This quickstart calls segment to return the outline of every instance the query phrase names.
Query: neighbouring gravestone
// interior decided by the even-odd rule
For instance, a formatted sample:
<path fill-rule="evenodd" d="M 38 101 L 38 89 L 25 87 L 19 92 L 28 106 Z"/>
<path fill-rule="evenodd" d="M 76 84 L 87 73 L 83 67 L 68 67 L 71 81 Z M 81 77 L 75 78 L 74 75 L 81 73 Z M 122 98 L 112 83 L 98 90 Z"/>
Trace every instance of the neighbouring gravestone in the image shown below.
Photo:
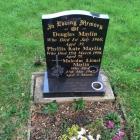
<path fill-rule="evenodd" d="M 106 88 L 104 84 L 100 75 L 100 69 L 103 52 L 105 41 L 109 20 L 108 15 L 100 14 L 93 14 L 87 11 L 75 10 L 69 10 L 71 11 L 66 11 L 53 14 L 43 15 L 42 18 L 43 31 L 44 35 L 45 53 L 46 57 L 47 71 L 45 72 L 43 90 L 43 97 L 70 97 L 77 96 L 75 97 L 90 96 L 104 96 Z"/>

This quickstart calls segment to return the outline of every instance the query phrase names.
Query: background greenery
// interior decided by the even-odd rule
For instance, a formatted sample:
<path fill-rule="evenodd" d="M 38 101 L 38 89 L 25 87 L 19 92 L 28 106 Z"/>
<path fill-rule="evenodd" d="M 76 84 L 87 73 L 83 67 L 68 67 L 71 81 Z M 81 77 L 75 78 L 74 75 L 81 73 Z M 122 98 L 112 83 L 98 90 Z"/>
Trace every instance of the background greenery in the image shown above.
<path fill-rule="evenodd" d="M 99 13 L 107 13 L 110 17 L 110 23 L 106 41 L 102 65 L 102 68 L 105 70 L 109 77 L 113 86 L 115 87 L 115 91 L 123 102 L 127 112 L 129 124 L 133 132 L 132 137 L 133 140 L 140 140 L 140 87 L 140 31 L 140 0 L 105 0 L 101 1 L 97 0 L 30 0 L 0 0 L 0 140 L 9 140 L 24 139 L 27 131 L 27 124 L 30 96 L 30 89 L 31 73 L 37 71 L 44 71 L 46 67 L 34 67 L 33 63 L 36 57 L 44 58 L 44 51 L 41 22 L 41 15 L 44 14 L 73 9 L 81 9 Z"/>

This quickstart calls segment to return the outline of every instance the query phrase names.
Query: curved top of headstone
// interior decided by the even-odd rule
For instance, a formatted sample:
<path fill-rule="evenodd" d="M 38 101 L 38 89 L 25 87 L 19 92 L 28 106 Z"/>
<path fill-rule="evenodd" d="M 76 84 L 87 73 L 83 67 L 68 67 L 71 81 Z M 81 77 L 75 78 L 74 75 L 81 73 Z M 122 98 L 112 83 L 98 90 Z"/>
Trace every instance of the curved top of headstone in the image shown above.
<path fill-rule="evenodd" d="M 69 11 L 65 11 L 51 14 L 43 15 L 42 14 L 42 19 L 46 19 L 55 18 L 62 16 L 73 15 L 83 15 L 90 16 L 94 18 L 95 17 L 106 19 L 109 19 L 109 16 L 105 14 L 95 14 L 88 11 L 80 10 L 67 10 Z"/>
<path fill-rule="evenodd" d="M 45 50 L 47 69 L 47 73 L 49 78 L 59 78 L 61 79 L 77 77 L 92 77 L 96 79 L 97 79 L 99 74 L 105 41 L 108 26 L 109 20 L 109 19 L 108 15 L 92 13 L 87 11 L 79 10 L 68 10 L 70 11 L 65 11 L 52 14 L 43 15 L 42 17 L 42 21 L 44 38 Z"/>

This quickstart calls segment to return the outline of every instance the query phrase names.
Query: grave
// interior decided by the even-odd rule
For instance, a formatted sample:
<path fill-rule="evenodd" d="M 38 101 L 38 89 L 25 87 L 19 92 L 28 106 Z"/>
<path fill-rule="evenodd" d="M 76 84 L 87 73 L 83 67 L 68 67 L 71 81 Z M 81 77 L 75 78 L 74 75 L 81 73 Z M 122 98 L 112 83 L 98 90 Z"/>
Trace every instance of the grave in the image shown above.
<path fill-rule="evenodd" d="M 42 95 L 37 96 L 36 90 L 35 93 L 36 97 L 45 98 L 53 98 L 55 99 L 61 97 L 61 98 L 82 97 L 99 96 L 104 97 L 104 95 L 112 97 L 109 99 L 115 99 L 110 85 L 108 81 L 103 78 L 108 79 L 100 70 L 103 53 L 105 42 L 109 21 L 108 15 L 100 14 L 93 14 L 87 11 L 79 10 L 69 10 L 71 11 L 66 11 L 53 14 L 43 15 L 42 18 L 42 22 L 44 41 L 47 70 L 41 79 L 41 82 L 35 81 L 39 84 L 34 86 L 37 87 L 37 91 Z"/>
<path fill-rule="evenodd" d="M 33 73 L 32 78 L 32 86 L 31 93 L 34 98 L 34 102 L 40 104 L 32 104 L 31 111 L 31 117 L 29 127 L 29 132 L 28 139 L 34 139 L 38 138 L 45 139 L 59 139 L 62 134 L 62 130 L 68 128 L 69 130 L 69 124 L 75 124 L 86 128 L 89 124 L 99 125 L 99 132 L 94 131 L 96 129 L 98 130 L 98 127 L 93 127 L 93 125 L 90 125 L 89 130 L 93 130 L 92 137 L 96 137 L 94 135 L 107 136 L 111 134 L 111 137 L 118 137 L 119 132 L 125 136 L 126 131 L 124 130 L 124 126 L 125 118 L 118 102 L 119 101 L 114 101 L 115 98 L 110 84 L 108 78 L 105 74 L 100 68 L 101 64 L 109 20 L 109 18 L 107 15 L 99 14 L 91 14 L 90 12 L 78 10 L 74 10 L 70 11 L 66 11 L 54 14 L 44 15 L 42 16 L 42 20 L 43 30 L 46 61 L 47 68 L 46 72 L 39 72 Z M 115 114 L 116 112 L 118 117 L 122 118 L 115 124 L 115 121 L 111 119 L 105 121 L 106 115 L 110 116 L 110 112 Z M 72 104 L 77 102 L 78 107 L 81 103 L 83 107 L 79 110 L 74 109 L 74 104 Z M 113 123 L 112 128 L 111 129 L 108 123 L 109 122 Z M 55 114 L 50 115 L 52 108 Z M 78 102 L 81 101 L 81 97 L 83 98 L 83 102 Z M 79 139 L 76 135 L 74 139 Z M 87 138 L 86 134 L 82 135 Z M 53 129 L 53 135 L 51 134 Z M 67 101 L 72 101 L 70 103 Z M 98 123 L 96 124 L 96 119 Z"/>

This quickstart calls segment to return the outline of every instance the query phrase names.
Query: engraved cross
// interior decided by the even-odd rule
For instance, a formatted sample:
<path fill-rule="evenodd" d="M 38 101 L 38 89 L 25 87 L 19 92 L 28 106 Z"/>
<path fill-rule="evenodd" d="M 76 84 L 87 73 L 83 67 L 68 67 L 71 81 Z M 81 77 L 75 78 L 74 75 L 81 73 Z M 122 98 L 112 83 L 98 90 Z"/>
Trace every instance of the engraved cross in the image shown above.
<path fill-rule="evenodd" d="M 57 62 L 62 61 L 64 60 L 60 60 L 59 61 L 58 56 L 57 54 L 55 60 L 51 60 L 56 62 L 56 66 L 58 69 L 59 63 Z"/>
<path fill-rule="evenodd" d="M 57 54 L 55 60 L 51 60 L 53 61 L 57 62 L 56 63 L 57 74 L 60 75 L 61 75 L 61 71 L 63 71 L 60 65 L 59 66 L 59 61 L 64 61 L 63 60 L 59 60 L 58 57 L 58 56 Z M 61 69 L 60 70 L 60 68 L 61 68 Z"/>

